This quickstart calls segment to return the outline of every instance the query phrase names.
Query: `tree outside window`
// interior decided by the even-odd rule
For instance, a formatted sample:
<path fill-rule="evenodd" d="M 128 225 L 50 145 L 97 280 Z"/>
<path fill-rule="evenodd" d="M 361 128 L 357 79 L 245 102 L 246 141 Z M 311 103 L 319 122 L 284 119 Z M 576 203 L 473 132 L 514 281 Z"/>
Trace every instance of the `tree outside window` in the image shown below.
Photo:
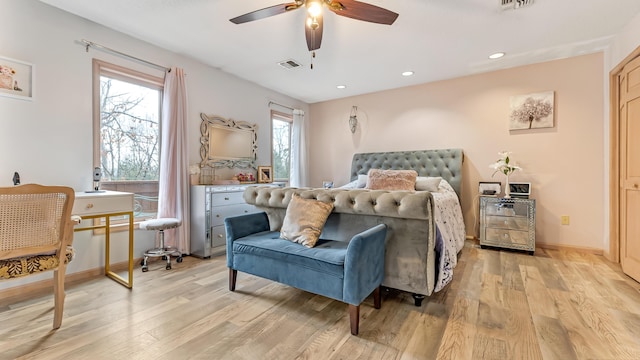
<path fill-rule="evenodd" d="M 272 112 L 272 155 L 273 177 L 274 181 L 289 181 L 291 157 L 291 136 L 292 120 L 291 116 L 274 112 Z"/>
<path fill-rule="evenodd" d="M 163 79 L 94 59 L 94 104 L 98 105 L 94 112 L 94 127 L 96 143 L 94 147 L 94 163 L 102 168 L 101 188 L 107 190 L 122 191 L 134 193 L 134 214 L 137 221 L 153 217 L 157 214 L 157 203 L 160 160 L 160 127 Z"/>

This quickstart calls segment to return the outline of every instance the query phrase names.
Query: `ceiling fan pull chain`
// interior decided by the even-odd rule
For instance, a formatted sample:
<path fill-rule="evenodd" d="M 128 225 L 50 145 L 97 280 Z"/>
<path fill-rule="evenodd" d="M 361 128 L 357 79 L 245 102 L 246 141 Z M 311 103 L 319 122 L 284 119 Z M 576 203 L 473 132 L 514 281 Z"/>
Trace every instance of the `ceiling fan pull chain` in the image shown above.
<path fill-rule="evenodd" d="M 313 70 L 313 61 L 315 57 L 315 51 L 312 51 L 311 54 L 311 56 L 310 69 Z"/>

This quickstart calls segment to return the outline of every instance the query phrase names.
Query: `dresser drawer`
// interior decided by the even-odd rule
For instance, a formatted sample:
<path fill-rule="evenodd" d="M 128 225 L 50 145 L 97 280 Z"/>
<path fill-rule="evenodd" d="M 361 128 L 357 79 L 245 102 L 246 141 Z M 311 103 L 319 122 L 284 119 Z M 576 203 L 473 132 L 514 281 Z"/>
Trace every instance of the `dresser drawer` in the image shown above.
<path fill-rule="evenodd" d="M 485 211 L 486 215 L 510 216 L 514 216 L 527 217 L 529 214 L 529 206 L 525 203 L 511 203 L 494 202 L 486 204 Z"/>
<path fill-rule="evenodd" d="M 214 226 L 213 228 L 211 242 L 211 248 L 219 247 L 222 246 L 226 246 L 226 230 L 224 225 L 219 225 L 221 226 Z"/>
<path fill-rule="evenodd" d="M 260 211 L 255 206 L 244 203 L 240 204 L 221 206 L 217 206 L 212 209 L 212 225 L 215 226 L 224 225 L 224 220 L 226 217 L 237 216 L 246 214 L 253 213 Z"/>
<path fill-rule="evenodd" d="M 517 230 L 524 231 L 528 231 L 529 224 L 527 218 L 523 217 L 496 216 L 495 216 L 487 216 L 485 220 L 486 222 L 486 227 Z"/>
<path fill-rule="evenodd" d="M 510 244 L 519 245 L 527 245 L 529 241 L 529 232 L 527 231 L 508 230 L 495 228 L 486 228 L 485 233 L 485 237 L 484 242 L 488 244 L 498 244 L 502 246 L 506 246 Z"/>
<path fill-rule="evenodd" d="M 212 203 L 216 206 L 221 206 L 235 204 L 245 204 L 243 196 L 243 192 L 230 192 L 226 193 L 214 193 L 211 195 Z"/>

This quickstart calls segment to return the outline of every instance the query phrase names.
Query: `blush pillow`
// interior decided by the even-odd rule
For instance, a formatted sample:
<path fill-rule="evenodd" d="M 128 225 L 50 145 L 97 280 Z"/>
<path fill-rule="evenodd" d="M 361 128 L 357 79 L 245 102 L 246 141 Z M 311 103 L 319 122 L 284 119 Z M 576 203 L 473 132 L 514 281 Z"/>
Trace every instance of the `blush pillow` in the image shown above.
<path fill-rule="evenodd" d="M 318 240 L 324 225 L 329 215 L 333 209 L 333 204 L 325 203 L 317 200 L 301 198 L 298 194 L 294 194 L 287 207 L 281 230 L 280 237 L 284 239 L 299 243 L 308 248 L 314 247 Z"/>
<path fill-rule="evenodd" d="M 415 190 L 417 172 L 413 170 L 391 170 L 369 169 L 366 188 L 368 189 L 381 190 Z"/>

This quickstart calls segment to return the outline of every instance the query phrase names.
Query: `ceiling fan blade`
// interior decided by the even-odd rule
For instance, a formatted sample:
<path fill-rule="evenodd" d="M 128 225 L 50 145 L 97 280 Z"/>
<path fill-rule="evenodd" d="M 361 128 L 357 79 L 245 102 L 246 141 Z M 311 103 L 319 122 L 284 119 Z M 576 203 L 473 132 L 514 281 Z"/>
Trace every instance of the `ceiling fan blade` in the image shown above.
<path fill-rule="evenodd" d="M 398 14 L 389 10 L 377 6 L 354 0 L 341 0 L 337 1 L 332 1 L 327 7 L 337 15 L 368 22 L 390 25 L 394 23 L 398 16 Z"/>
<path fill-rule="evenodd" d="M 296 9 L 304 4 L 304 2 L 298 1 L 293 3 L 285 3 L 261 9 L 230 19 L 231 22 L 235 24 L 240 24 L 261 19 L 284 13 L 288 11 Z"/>
<path fill-rule="evenodd" d="M 315 19 L 318 26 L 314 28 L 308 24 L 310 17 L 305 24 L 305 33 L 308 49 L 309 51 L 313 51 L 319 49 L 321 45 L 322 40 L 323 28 L 323 20 L 322 15 L 318 15 Z"/>

